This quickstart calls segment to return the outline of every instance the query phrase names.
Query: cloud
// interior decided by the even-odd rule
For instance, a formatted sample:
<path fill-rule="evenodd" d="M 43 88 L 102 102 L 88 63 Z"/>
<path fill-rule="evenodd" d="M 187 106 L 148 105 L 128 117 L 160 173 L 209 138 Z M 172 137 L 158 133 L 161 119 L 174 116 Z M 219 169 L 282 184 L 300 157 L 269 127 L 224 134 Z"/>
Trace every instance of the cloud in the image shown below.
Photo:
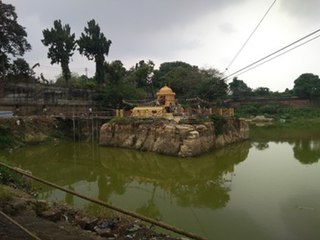
<path fill-rule="evenodd" d="M 231 5 L 240 4 L 244 0 L 212 0 L 200 0 L 196 1 L 192 0 L 178 0 L 174 1 L 170 0 L 139 0 L 135 1 L 127 0 L 97 0 L 93 1 L 81 0 L 57 0 L 53 1 L 33 0 L 26 1 L 18 0 L 5 1 L 16 6 L 18 14 L 25 16 L 23 20 L 27 18 L 37 18 L 40 23 L 36 24 L 43 26 L 43 29 L 27 27 L 31 44 L 38 44 L 39 39 L 34 39 L 34 35 L 38 38 L 44 28 L 51 28 L 55 19 L 61 19 L 63 24 L 69 24 L 78 37 L 88 21 L 94 18 L 98 23 L 108 39 L 111 39 L 113 43 L 110 50 L 110 56 L 116 52 L 118 57 L 129 55 L 144 55 L 148 54 L 158 57 L 163 57 L 164 52 L 174 52 L 184 47 L 189 48 L 197 45 L 197 41 L 193 39 L 192 35 L 185 38 L 181 37 L 190 25 L 209 14 L 214 14 Z"/>
<path fill-rule="evenodd" d="M 50 62 L 47 58 L 47 49 L 41 42 L 42 30 L 52 27 L 54 20 L 61 19 L 63 24 L 69 24 L 72 30 L 78 38 L 89 20 L 95 19 L 108 39 L 113 40 L 107 61 L 120 59 L 128 69 L 141 59 L 154 61 L 157 66 L 166 61 L 184 61 L 194 65 L 216 67 L 221 70 L 225 68 L 247 38 L 270 5 L 274 0 L 257 1 L 253 0 L 119 0 L 57 0 L 53 1 L 33 0 L 2 0 L 15 6 L 19 23 L 25 27 L 28 34 L 28 40 L 33 47 L 32 51 L 25 55 L 27 61 L 31 63 L 40 62 L 45 68 L 37 70 L 45 72 L 53 77 L 61 70 L 59 65 L 50 66 Z M 317 24 L 320 20 L 317 11 L 320 7 L 320 0 L 278 0 L 258 30 L 229 70 L 233 72 L 318 28 Z M 250 87 L 261 86 L 263 80 L 272 89 L 293 85 L 293 78 L 306 71 L 318 74 L 316 54 L 319 50 L 318 44 L 315 42 L 278 59 L 278 66 L 269 63 L 262 67 L 257 68 L 241 76 L 243 80 L 248 81 Z M 94 63 L 81 56 L 76 52 L 70 65 L 71 70 L 82 74 L 85 68 L 89 68 L 89 72 L 95 73 Z M 309 59 L 302 63 L 300 59 Z"/>
<path fill-rule="evenodd" d="M 314 21 L 315 19 L 319 20 L 320 16 L 319 13 L 320 5 L 320 1 L 318 0 L 309 0 L 305 1 L 299 0 L 281 0 L 280 3 L 281 9 L 294 17 L 298 17 L 303 21 Z"/>

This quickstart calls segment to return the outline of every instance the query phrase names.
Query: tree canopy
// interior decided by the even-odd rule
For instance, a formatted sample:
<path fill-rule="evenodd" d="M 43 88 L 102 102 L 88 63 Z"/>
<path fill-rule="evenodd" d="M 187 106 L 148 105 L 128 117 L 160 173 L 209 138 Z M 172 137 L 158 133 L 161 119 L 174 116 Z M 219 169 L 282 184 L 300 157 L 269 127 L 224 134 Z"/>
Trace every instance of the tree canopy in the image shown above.
<path fill-rule="evenodd" d="M 6 73 L 10 66 L 10 57 L 23 56 L 25 52 L 31 49 L 31 45 L 28 42 L 26 38 L 27 34 L 24 27 L 20 25 L 17 21 L 17 15 L 15 11 L 15 7 L 10 4 L 5 4 L 0 0 L 0 77 L 4 77 Z"/>
<path fill-rule="evenodd" d="M 11 65 L 7 75 L 9 79 L 18 82 L 29 82 L 32 77 L 33 77 L 34 73 L 27 62 L 22 58 L 16 58 Z"/>
<path fill-rule="evenodd" d="M 238 79 L 236 76 L 230 84 L 229 82 L 229 88 L 231 92 L 231 96 L 235 99 L 239 99 L 244 98 L 251 94 L 252 90 L 252 89 L 248 87 L 246 83 L 242 80 L 238 80 Z"/>
<path fill-rule="evenodd" d="M 320 81 L 319 76 L 315 75 L 311 73 L 305 73 L 301 75 L 294 81 L 294 86 L 293 90 L 296 96 L 303 98 L 308 98 L 319 97 L 320 95 Z"/>
<path fill-rule="evenodd" d="M 49 47 L 48 56 L 51 60 L 51 64 L 61 64 L 62 71 L 64 79 L 67 81 L 71 78 L 71 73 L 69 67 L 70 58 L 73 55 L 76 48 L 75 34 L 71 34 L 71 30 L 69 25 L 67 24 L 63 26 L 60 20 L 55 20 L 53 28 L 43 30 L 43 35 L 44 39 L 41 40 L 44 45 Z"/>
<path fill-rule="evenodd" d="M 200 69 L 196 66 L 193 66 L 187 63 L 179 61 L 174 62 L 166 62 L 161 64 L 158 70 L 155 71 L 154 78 L 154 86 L 159 88 L 166 84 L 170 86 L 175 92 L 181 103 L 182 102 L 189 98 L 201 97 L 203 100 L 212 101 L 221 98 L 225 97 L 227 93 L 228 86 L 221 78 L 221 73 L 215 69 Z"/>
<path fill-rule="evenodd" d="M 84 28 L 84 33 L 81 33 L 81 36 L 77 42 L 79 46 L 79 52 L 84 55 L 90 60 L 95 60 L 96 66 L 96 71 L 95 76 L 96 80 L 99 85 L 104 81 L 105 73 L 103 65 L 105 60 L 105 55 L 107 56 L 109 54 L 109 50 L 112 42 L 106 38 L 104 34 L 101 31 L 100 26 L 96 23 L 94 18 L 87 23 L 87 27 Z"/>

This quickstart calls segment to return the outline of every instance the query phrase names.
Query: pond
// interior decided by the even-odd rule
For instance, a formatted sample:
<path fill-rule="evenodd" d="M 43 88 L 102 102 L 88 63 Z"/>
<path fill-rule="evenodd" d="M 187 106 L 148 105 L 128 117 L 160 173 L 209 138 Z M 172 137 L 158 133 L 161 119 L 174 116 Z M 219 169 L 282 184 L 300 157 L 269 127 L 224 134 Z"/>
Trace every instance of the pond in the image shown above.
<path fill-rule="evenodd" d="M 11 153 L 3 152 L 4 157 L 9 164 L 31 170 L 34 175 L 53 182 L 59 185 L 91 197 L 97 198 L 117 206 L 163 221 L 191 232 L 194 232 L 212 239 L 320 239 L 320 127 L 304 128 L 267 126 L 269 127 L 252 128 L 250 140 L 229 146 L 198 157 L 184 159 L 125 149 L 101 147 L 91 143 L 75 142 L 58 142 L 15 150 Z M 41 185 L 39 197 L 50 200 L 60 200 L 77 207 L 88 208 L 92 207 L 88 202 L 45 186 Z"/>

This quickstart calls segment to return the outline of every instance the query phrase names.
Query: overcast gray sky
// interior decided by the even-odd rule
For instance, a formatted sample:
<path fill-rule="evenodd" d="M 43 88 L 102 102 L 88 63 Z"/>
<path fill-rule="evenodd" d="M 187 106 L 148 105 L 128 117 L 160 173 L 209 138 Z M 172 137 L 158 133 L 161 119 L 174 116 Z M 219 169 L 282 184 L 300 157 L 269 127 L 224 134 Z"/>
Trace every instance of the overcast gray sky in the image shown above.
<path fill-rule="evenodd" d="M 63 24 L 69 24 L 72 30 L 78 38 L 89 20 L 95 19 L 108 39 L 113 41 L 106 61 L 121 60 L 128 69 L 140 60 L 152 60 L 158 67 L 161 63 L 171 61 L 183 61 L 201 68 L 215 68 L 223 72 L 274 0 L 122 0 L 3 0 L 4 3 L 15 5 L 19 23 L 26 28 L 32 51 L 24 55 L 30 65 L 39 62 L 41 67 L 36 70 L 37 74 L 43 73 L 49 79 L 53 79 L 61 73 L 60 65 L 50 65 L 50 61 L 47 57 L 47 48 L 42 45 L 42 30 L 53 26 L 53 21 L 60 18 Z M 260 26 L 241 53 L 225 74 L 230 74 L 298 39 L 320 28 L 320 0 L 278 0 Z M 303 73 L 309 73 L 320 74 L 320 38 L 311 42 L 248 72 L 237 77 L 242 80 L 251 88 L 266 87 L 273 91 L 283 91 L 287 88 L 293 88 L 295 79 Z M 93 76 L 95 69 L 94 62 L 88 61 L 85 57 L 75 53 L 70 67 L 72 72 L 85 75 L 85 68 L 88 68 L 88 75 Z"/>

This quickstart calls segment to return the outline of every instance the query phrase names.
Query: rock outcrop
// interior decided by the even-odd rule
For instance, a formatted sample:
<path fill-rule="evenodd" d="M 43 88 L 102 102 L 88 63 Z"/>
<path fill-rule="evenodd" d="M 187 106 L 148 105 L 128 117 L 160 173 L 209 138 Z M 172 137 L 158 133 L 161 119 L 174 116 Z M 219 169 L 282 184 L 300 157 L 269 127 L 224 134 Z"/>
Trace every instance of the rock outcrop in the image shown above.
<path fill-rule="evenodd" d="M 107 123 L 102 126 L 100 130 L 100 145 L 119 147 L 131 148 L 144 151 L 150 151 L 168 155 L 171 155 L 184 157 L 195 156 L 207 152 L 216 147 L 220 147 L 249 138 L 249 127 L 247 123 L 243 121 L 235 119 L 230 119 L 225 121 L 224 125 L 222 127 L 222 134 L 216 136 L 214 124 L 211 122 L 192 124 L 187 124 L 177 123 L 174 121 L 160 121 L 155 122 L 139 121 L 127 124 L 113 123 Z"/>

